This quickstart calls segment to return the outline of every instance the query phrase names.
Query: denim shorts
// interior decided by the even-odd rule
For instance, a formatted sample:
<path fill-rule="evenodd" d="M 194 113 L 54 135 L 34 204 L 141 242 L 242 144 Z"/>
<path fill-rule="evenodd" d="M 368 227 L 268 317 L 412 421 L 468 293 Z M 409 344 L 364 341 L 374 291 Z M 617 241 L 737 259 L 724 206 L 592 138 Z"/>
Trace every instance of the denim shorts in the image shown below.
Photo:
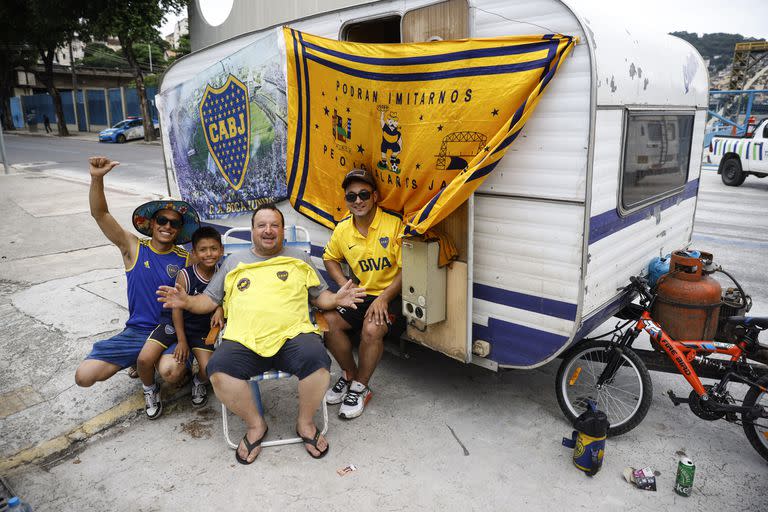
<path fill-rule="evenodd" d="M 85 359 L 99 360 L 119 366 L 122 369 L 136 364 L 138 356 L 152 330 L 143 330 L 127 327 L 123 331 L 108 339 L 99 341 L 94 344 L 91 351 Z"/>

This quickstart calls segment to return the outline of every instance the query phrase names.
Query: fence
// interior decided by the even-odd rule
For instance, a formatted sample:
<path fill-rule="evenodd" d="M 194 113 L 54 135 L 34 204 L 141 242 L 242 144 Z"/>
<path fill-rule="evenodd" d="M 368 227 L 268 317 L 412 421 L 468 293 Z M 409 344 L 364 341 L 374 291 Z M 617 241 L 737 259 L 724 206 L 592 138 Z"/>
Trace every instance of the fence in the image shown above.
<path fill-rule="evenodd" d="M 113 125 L 128 117 L 140 117 L 141 112 L 137 89 L 121 87 L 106 89 L 102 88 L 78 90 L 76 99 L 72 90 L 60 90 L 65 122 L 71 130 L 96 132 Z M 11 110 L 14 126 L 19 129 L 27 128 L 32 131 L 38 130 L 38 125 L 42 125 L 46 115 L 54 128 L 56 124 L 56 115 L 52 97 L 46 93 L 11 97 Z M 146 87 L 147 97 L 150 103 L 153 119 L 159 118 L 154 101 L 156 91 L 156 87 Z M 75 113 L 75 105 L 77 109 L 77 117 Z"/>

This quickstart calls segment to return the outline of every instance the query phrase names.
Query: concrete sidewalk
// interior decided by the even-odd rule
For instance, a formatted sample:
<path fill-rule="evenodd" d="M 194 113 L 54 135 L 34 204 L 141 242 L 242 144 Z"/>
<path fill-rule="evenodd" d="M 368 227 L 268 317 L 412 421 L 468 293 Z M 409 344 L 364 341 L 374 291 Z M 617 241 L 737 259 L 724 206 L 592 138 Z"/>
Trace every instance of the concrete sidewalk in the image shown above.
<path fill-rule="evenodd" d="M 329 456 L 313 461 L 298 444 L 265 449 L 253 466 L 240 466 L 223 441 L 219 405 L 214 396 L 203 410 L 193 410 L 185 388 L 157 422 L 145 420 L 139 384 L 122 373 L 87 390 L 74 386 L 73 372 L 94 341 L 120 330 L 127 316 L 123 271 L 117 249 L 108 243 L 88 213 L 87 185 L 30 171 L 0 177 L 0 241 L 0 349 L 5 356 L 0 361 L 0 474 L 39 511 L 82 510 L 190 510 L 212 502 L 231 510 L 304 510 L 322 507 L 328 510 L 564 510 L 768 510 L 767 463 L 750 447 L 739 426 L 699 420 L 683 407 L 674 407 L 664 395 L 667 388 L 685 396 L 690 389 L 680 377 L 653 372 L 654 402 L 644 422 L 628 434 L 608 440 L 605 464 L 598 476 L 589 479 L 571 465 L 571 452 L 559 444 L 571 431 L 557 405 L 553 388 L 557 362 L 535 370 L 495 374 L 414 346 L 409 360 L 386 354 L 372 382 L 374 397 L 363 416 L 347 423 L 335 417 L 336 407 L 330 407 Z M 296 410 L 296 383 L 266 382 L 262 388 L 271 439 L 292 436 Z M 693 496 L 683 499 L 672 491 L 678 455 L 684 452 L 698 464 Z M 657 492 L 639 491 L 622 480 L 621 473 L 626 466 L 650 466 L 661 472 Z M 130 226 L 131 211 L 147 197 L 132 193 L 109 190 L 110 209 L 123 226 Z M 232 437 L 242 436 L 243 423 L 233 417 Z M 358 470 L 341 477 L 336 470 L 353 463 Z"/>
<path fill-rule="evenodd" d="M 0 237 L 3 241 L 0 257 L 0 314 L 4 327 L 0 337 L 0 348 L 5 356 L 0 363 L 0 419 L 4 439 L 0 448 L 0 472 L 23 461 L 48 455 L 68 446 L 61 436 L 72 433 L 74 440 L 81 436 L 74 432 L 89 420 L 135 396 L 136 386 L 126 385 L 128 377 L 120 375 L 95 391 L 76 388 L 72 371 L 89 350 L 92 342 L 121 329 L 127 317 L 123 272 L 118 250 L 105 239 L 88 212 L 87 184 L 22 172 L 0 177 L 0 214 L 4 220 L 0 228 Z M 136 205 L 146 199 L 142 196 L 111 190 L 107 192 L 112 212 L 124 226 L 130 226 L 130 216 Z"/>

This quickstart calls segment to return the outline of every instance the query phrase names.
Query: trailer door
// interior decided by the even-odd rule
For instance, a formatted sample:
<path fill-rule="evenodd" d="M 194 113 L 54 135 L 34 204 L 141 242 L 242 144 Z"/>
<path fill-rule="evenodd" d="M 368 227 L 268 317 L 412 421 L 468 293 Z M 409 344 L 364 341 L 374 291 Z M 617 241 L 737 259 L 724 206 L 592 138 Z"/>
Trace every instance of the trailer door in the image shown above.
<path fill-rule="evenodd" d="M 468 305 L 470 301 L 468 286 L 468 275 L 470 209 L 466 202 L 438 225 L 438 229 L 451 237 L 459 253 L 459 260 L 453 263 L 447 273 L 446 294 L 446 320 L 420 329 L 413 325 L 408 327 L 407 335 L 411 340 L 464 362 L 469 362 L 471 358 L 471 340 L 468 334 Z M 461 39 L 469 37 L 469 8 L 466 0 L 450 0 L 406 12 L 402 19 L 402 42 L 417 42 Z M 407 284 L 403 283 L 405 294 Z"/>

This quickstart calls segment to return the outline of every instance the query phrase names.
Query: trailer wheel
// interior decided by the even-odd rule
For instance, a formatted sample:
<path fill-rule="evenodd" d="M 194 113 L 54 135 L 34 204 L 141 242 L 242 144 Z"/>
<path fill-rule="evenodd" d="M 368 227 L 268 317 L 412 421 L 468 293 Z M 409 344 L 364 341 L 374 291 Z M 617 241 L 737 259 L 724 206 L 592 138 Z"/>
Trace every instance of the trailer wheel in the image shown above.
<path fill-rule="evenodd" d="M 747 176 L 742 170 L 740 160 L 736 157 L 729 157 L 722 163 L 721 178 L 723 183 L 728 186 L 740 186 L 745 180 Z"/>
<path fill-rule="evenodd" d="M 573 425 L 579 415 L 587 410 L 589 400 L 597 402 L 598 408 L 606 413 L 610 426 L 608 430 L 608 436 L 623 434 L 635 428 L 645 417 L 652 401 L 652 384 L 649 372 L 638 355 L 630 349 L 621 349 L 606 340 L 593 340 L 578 345 L 570 350 L 565 356 L 556 376 L 556 392 L 558 403 L 564 414 Z M 611 357 L 619 355 L 621 362 L 613 377 L 599 388 L 595 384 Z"/>

